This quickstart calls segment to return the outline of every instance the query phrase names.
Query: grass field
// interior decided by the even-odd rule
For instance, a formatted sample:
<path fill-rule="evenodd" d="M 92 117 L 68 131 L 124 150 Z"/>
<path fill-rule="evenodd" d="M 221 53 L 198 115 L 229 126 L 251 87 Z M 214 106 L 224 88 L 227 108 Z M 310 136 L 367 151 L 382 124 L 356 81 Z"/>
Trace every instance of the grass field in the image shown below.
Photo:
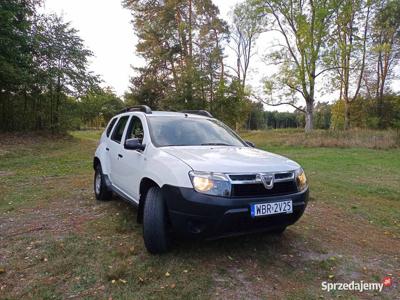
<path fill-rule="evenodd" d="M 302 164 L 309 179 L 311 190 L 311 200 L 303 218 L 280 237 L 264 234 L 239 237 L 209 242 L 179 242 L 170 253 L 160 256 L 149 255 L 144 248 L 141 226 L 135 223 L 136 210 L 119 199 L 104 203 L 95 202 L 92 190 L 92 157 L 99 135 L 96 131 L 73 132 L 71 136 L 51 138 L 38 136 L 17 137 L 6 135 L 0 137 L 0 299 L 221 299 L 329 299 L 333 298 L 356 299 L 400 299 L 400 149 L 391 147 L 387 150 L 360 148 L 313 147 L 295 146 L 292 137 L 300 134 L 280 131 L 243 133 L 244 138 L 255 142 L 258 147 L 287 156 Z M 353 281 L 381 282 L 384 276 L 394 277 L 394 285 L 380 292 L 326 292 L 321 289 L 321 282 L 349 282 Z"/>

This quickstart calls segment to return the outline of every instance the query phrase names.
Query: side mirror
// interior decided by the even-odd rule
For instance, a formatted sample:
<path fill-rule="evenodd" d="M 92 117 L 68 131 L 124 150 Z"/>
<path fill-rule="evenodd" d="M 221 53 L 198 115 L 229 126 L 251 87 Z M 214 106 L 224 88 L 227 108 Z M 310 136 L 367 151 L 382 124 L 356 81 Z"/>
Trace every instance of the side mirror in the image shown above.
<path fill-rule="evenodd" d="M 249 141 L 246 140 L 245 143 L 250 147 L 251 147 L 255 148 L 255 144 L 253 142 Z"/>
<path fill-rule="evenodd" d="M 140 139 L 135 138 L 131 138 L 133 139 L 128 139 L 125 141 L 124 148 L 130 150 L 138 150 L 143 151 L 145 149 L 145 145 L 142 144 Z"/>

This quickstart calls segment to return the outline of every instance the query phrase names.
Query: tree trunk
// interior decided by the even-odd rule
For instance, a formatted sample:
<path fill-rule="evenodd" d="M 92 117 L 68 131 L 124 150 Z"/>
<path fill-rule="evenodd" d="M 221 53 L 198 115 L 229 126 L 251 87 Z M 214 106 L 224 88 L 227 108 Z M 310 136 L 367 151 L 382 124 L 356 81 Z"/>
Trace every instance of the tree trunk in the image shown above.
<path fill-rule="evenodd" d="M 170 57 L 169 61 L 171 65 L 172 75 L 173 75 L 173 79 L 175 86 L 175 90 L 179 89 L 178 88 L 178 79 L 176 70 L 173 59 L 171 58 Z"/>
<path fill-rule="evenodd" d="M 54 117 L 55 121 L 55 126 L 57 131 L 60 129 L 59 118 L 60 120 L 59 109 L 61 98 L 61 81 L 60 76 L 58 76 L 57 81 L 57 94 L 56 98 L 55 115 Z"/>
<path fill-rule="evenodd" d="M 2 116 L 0 120 L 0 130 L 5 130 L 6 118 L 6 106 L 5 93 L 2 93 L 1 89 L 0 91 L 0 101 L 2 106 L 2 110 L 1 112 Z"/>
<path fill-rule="evenodd" d="M 350 129 L 350 105 L 349 101 L 345 99 L 345 104 L 344 121 L 344 130 L 346 130 Z"/>
<path fill-rule="evenodd" d="M 53 125 L 53 89 L 51 84 L 50 86 L 50 124 L 51 132 L 53 133 L 54 130 Z"/>
<path fill-rule="evenodd" d="M 11 95 L 12 94 L 8 93 L 8 98 L 9 108 L 8 113 L 9 111 L 9 121 L 8 119 L 9 124 L 8 126 L 9 130 L 15 130 L 14 117 L 15 119 L 14 112 L 14 106 L 12 102 Z"/>
<path fill-rule="evenodd" d="M 192 34 L 192 0 L 189 0 L 189 21 L 188 19 L 189 26 L 188 30 L 189 38 L 189 55 L 191 61 L 192 59 L 193 49 Z"/>
<path fill-rule="evenodd" d="M 384 117 L 384 107 L 383 100 L 385 88 L 385 85 L 389 69 L 389 54 L 385 54 L 384 57 L 383 62 L 383 66 L 381 70 L 381 80 L 379 90 L 378 100 L 379 114 L 379 128 L 383 129 L 385 126 Z"/>
<path fill-rule="evenodd" d="M 24 103 L 23 116 L 23 121 L 24 123 L 23 128 L 27 128 L 30 127 L 30 122 L 28 121 L 27 108 L 27 94 L 26 87 L 24 87 L 23 95 L 24 99 Z"/>
<path fill-rule="evenodd" d="M 306 109 L 305 120 L 306 120 L 305 129 L 306 132 L 311 132 L 313 129 L 314 124 L 313 111 L 314 107 L 313 106 L 313 102 L 307 101 L 306 105 Z"/>

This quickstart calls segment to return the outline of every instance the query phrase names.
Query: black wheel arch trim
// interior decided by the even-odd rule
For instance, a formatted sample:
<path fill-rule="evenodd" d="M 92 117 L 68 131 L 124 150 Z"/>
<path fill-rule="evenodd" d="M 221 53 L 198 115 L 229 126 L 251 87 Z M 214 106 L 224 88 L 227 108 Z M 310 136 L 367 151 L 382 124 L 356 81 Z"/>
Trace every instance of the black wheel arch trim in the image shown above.
<path fill-rule="evenodd" d="M 139 201 L 137 217 L 137 223 L 142 224 L 143 220 L 143 217 L 144 205 L 147 192 L 152 186 L 155 186 L 161 189 L 161 188 L 157 183 L 157 182 L 152 179 L 148 177 L 143 177 L 140 182 L 139 189 Z"/>
<path fill-rule="evenodd" d="M 93 169 L 95 170 L 98 164 L 102 165 L 101 164 L 101 163 L 100 159 L 96 156 L 93 158 Z"/>

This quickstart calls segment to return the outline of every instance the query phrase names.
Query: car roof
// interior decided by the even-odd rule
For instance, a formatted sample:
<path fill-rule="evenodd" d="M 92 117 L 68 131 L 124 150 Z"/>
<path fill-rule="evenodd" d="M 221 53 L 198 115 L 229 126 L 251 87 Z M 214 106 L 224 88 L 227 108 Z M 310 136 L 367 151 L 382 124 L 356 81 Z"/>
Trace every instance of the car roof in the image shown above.
<path fill-rule="evenodd" d="M 141 114 L 145 115 L 149 117 L 181 117 L 186 115 L 190 117 L 197 118 L 209 118 L 211 117 L 196 114 L 190 113 L 181 112 L 161 111 L 152 111 L 152 113 L 150 114 L 144 112 L 138 111 L 131 111 L 133 112 L 128 112 L 122 113 L 116 116 L 128 115 L 135 114 Z"/>

